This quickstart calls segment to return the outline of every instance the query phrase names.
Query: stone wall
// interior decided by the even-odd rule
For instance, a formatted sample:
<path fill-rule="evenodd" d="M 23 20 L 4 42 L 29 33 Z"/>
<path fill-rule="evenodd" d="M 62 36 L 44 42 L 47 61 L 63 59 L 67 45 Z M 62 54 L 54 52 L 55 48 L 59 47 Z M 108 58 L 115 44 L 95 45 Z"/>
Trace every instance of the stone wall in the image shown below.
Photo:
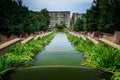
<path fill-rule="evenodd" d="M 7 36 L 0 34 L 0 43 L 2 43 L 8 40 Z"/>
<path fill-rule="evenodd" d="M 115 33 L 113 34 L 108 33 L 104 33 L 102 38 L 116 43 L 120 44 L 120 31 L 115 31 Z"/>
<path fill-rule="evenodd" d="M 95 31 L 93 32 L 89 32 L 86 34 L 90 37 L 94 38 L 95 37 L 99 37 L 100 32 L 99 31 Z"/>
<path fill-rule="evenodd" d="M 19 38 L 15 35 L 11 35 L 13 36 L 8 37 L 4 35 L 0 34 L 0 43 L 3 43 L 10 40 L 14 39 L 15 38 Z"/>

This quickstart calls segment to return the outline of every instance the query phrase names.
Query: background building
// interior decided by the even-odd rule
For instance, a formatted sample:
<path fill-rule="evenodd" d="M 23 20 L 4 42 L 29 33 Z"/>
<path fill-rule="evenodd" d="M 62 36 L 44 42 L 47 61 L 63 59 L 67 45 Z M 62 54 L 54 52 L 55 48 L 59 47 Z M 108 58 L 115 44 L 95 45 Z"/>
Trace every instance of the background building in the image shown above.
<path fill-rule="evenodd" d="M 72 24 L 76 24 L 75 23 L 77 19 L 82 17 L 83 14 L 77 13 L 73 13 L 72 16 L 72 21 L 71 19 Z"/>
<path fill-rule="evenodd" d="M 50 27 L 55 27 L 57 23 L 58 24 L 62 23 L 66 24 L 67 27 L 70 27 L 70 11 L 51 11 L 50 13 L 49 11 L 50 19 Z"/>

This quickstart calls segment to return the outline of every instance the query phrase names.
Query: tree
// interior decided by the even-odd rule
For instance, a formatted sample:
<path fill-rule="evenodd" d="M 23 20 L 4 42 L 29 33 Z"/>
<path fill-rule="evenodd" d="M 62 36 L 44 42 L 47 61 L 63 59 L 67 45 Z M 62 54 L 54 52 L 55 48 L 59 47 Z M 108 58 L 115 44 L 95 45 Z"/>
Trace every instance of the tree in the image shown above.
<path fill-rule="evenodd" d="M 66 28 L 66 25 L 63 23 L 59 23 L 61 24 L 56 24 L 56 28 L 58 29 L 62 29 Z"/>
<path fill-rule="evenodd" d="M 106 32 L 114 32 L 114 30 L 113 25 L 114 25 L 113 21 L 112 17 L 113 19 L 112 15 L 113 15 L 111 11 L 111 7 L 112 5 L 108 2 L 111 0 L 101 0 L 100 3 L 100 12 L 101 12 L 99 20 L 99 26 L 98 24 L 99 31 Z"/>
<path fill-rule="evenodd" d="M 120 0 L 110 0 L 109 3 L 111 4 L 110 7 L 111 5 L 110 9 L 112 10 L 110 10 L 112 14 L 112 20 L 113 26 L 112 27 L 114 28 L 111 28 L 115 31 L 120 31 Z"/>
<path fill-rule="evenodd" d="M 83 31 L 84 23 L 84 19 L 80 18 L 78 18 L 75 23 L 74 26 L 74 30 L 77 31 Z"/>
<path fill-rule="evenodd" d="M 49 26 L 50 22 L 49 11 L 48 13 L 47 9 L 40 10 L 42 11 L 40 12 L 36 12 L 28 10 L 28 8 L 27 7 L 22 5 L 22 0 L 1 0 L 0 3 L 0 23 L 1 21 L 0 28 L 0 33 L 9 37 L 10 36 L 14 34 L 18 36 L 20 36 L 22 34 L 27 33 L 29 34 L 40 31 L 41 30 L 46 31 Z"/>
<path fill-rule="evenodd" d="M 94 0 L 94 1 L 91 8 L 88 10 L 87 9 L 86 18 L 86 27 L 84 27 L 88 30 L 86 31 L 94 31 L 99 30 L 97 31 L 105 32 L 114 33 L 114 31 L 120 31 L 120 13 L 119 15 L 120 11 L 120 7 L 119 3 L 120 5 L 120 0 Z"/>
<path fill-rule="evenodd" d="M 98 29 L 99 20 L 98 22 L 100 15 L 99 2 L 99 0 L 94 0 L 94 1 L 91 8 L 87 10 L 86 17 L 86 30 L 89 31 L 97 31 Z"/>
<path fill-rule="evenodd" d="M 50 20 L 49 11 L 46 9 L 42 9 L 41 11 L 41 15 L 43 15 L 43 18 L 44 16 L 46 27 L 45 25 L 43 30 L 47 30 L 48 26 L 49 28 Z"/>

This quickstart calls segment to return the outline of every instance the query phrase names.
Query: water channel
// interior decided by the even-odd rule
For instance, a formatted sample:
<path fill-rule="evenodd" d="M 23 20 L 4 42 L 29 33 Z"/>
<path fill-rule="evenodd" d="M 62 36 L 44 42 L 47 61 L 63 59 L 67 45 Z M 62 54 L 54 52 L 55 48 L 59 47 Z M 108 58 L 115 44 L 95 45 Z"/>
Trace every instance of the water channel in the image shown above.
<path fill-rule="evenodd" d="M 82 67 L 81 64 L 82 61 L 84 56 L 83 53 L 77 52 L 68 40 L 66 34 L 62 32 L 58 32 L 50 43 L 46 46 L 44 51 L 43 52 L 39 52 L 36 56 L 33 62 L 33 67 L 24 68 L 20 69 L 18 69 L 10 75 L 10 79 L 8 80 L 98 80 L 98 79 L 100 75 L 102 73 L 94 69 L 91 69 L 87 67 Z"/>
<path fill-rule="evenodd" d="M 50 43 L 50 44 L 46 46 L 44 51 L 39 53 L 38 56 L 37 54 L 33 63 L 34 66 L 43 66 L 58 65 L 64 65 L 75 66 L 79 66 L 83 59 L 83 53 L 77 52 L 68 40 L 66 34 L 61 32 L 58 32 Z"/>

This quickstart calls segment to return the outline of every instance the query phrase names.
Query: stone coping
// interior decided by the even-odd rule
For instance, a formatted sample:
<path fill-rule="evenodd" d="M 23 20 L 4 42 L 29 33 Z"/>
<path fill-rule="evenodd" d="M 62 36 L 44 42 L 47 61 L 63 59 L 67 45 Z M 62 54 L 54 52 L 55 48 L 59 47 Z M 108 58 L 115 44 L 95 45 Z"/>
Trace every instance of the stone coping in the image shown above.
<path fill-rule="evenodd" d="M 100 44 L 105 43 L 111 46 L 120 50 L 120 45 L 116 43 L 103 38 L 95 37 L 94 38 L 89 36 L 90 35 L 86 36 L 88 35 L 79 34 L 75 32 L 72 32 L 68 31 L 70 34 L 74 36 L 79 38 L 80 37 L 84 40 L 86 40 L 86 38 L 90 40 L 95 44 Z"/>
<path fill-rule="evenodd" d="M 120 50 L 120 45 L 110 41 L 102 38 L 100 40 L 105 43 L 111 46 Z"/>
<path fill-rule="evenodd" d="M 16 42 L 20 41 L 20 38 L 17 38 L 13 39 L 4 43 L 0 44 L 0 50 L 1 50 L 15 43 Z"/>
<path fill-rule="evenodd" d="M 99 39 L 97 39 L 87 36 L 87 38 L 93 42 L 95 44 L 99 44 Z"/>
<path fill-rule="evenodd" d="M 36 40 L 41 36 L 39 35 L 38 35 L 34 37 L 34 40 Z"/>
<path fill-rule="evenodd" d="M 52 33 L 53 31 L 49 32 L 48 32 L 34 36 L 30 36 L 26 38 L 25 37 L 23 41 L 22 38 L 16 38 L 6 42 L 0 44 L 0 53 L 5 53 L 5 52 L 7 48 L 8 47 L 18 42 L 21 42 L 19 43 L 24 44 L 32 40 L 32 39 L 37 40 L 39 38 L 45 37 L 46 36 Z M 4 50 L 5 50 L 5 51 L 4 52 Z"/>
<path fill-rule="evenodd" d="M 21 44 L 24 44 L 33 39 L 33 36 L 31 36 L 25 39 L 26 40 L 21 41 Z"/>

